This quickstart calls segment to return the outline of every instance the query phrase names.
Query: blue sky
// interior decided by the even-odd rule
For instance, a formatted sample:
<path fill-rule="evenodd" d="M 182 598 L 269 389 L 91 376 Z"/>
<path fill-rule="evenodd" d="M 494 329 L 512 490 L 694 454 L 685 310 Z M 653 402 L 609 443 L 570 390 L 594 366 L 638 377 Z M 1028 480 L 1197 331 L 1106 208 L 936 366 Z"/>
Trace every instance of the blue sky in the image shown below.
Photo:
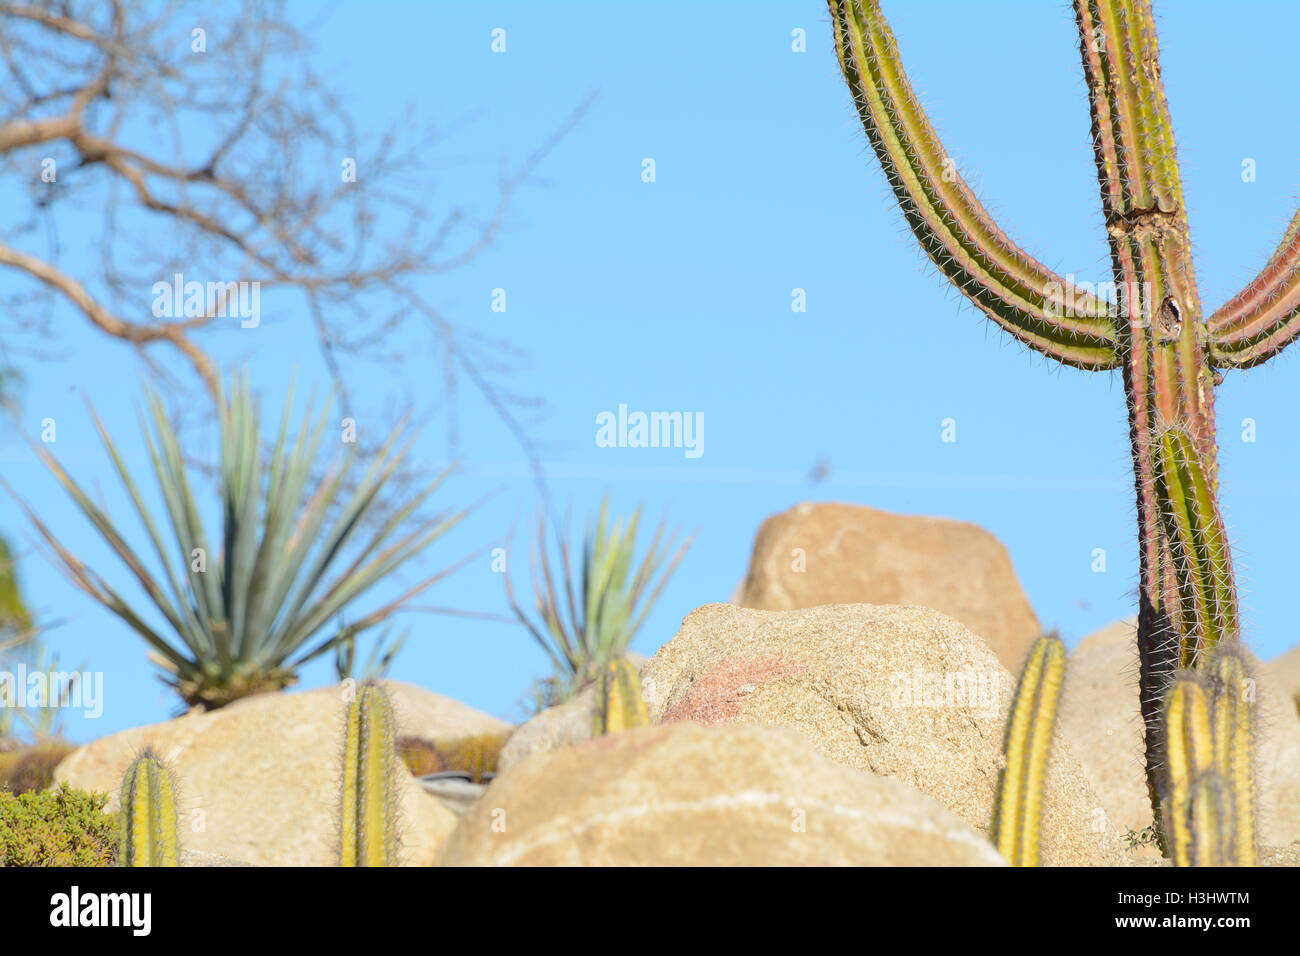
<path fill-rule="evenodd" d="M 352 113 L 377 131 L 411 105 L 422 120 L 474 116 L 428 160 L 442 197 L 488 208 L 501 159 L 517 161 L 543 141 L 591 89 L 600 98 L 517 199 L 495 247 L 468 267 L 432 281 L 422 290 L 458 320 L 514 342 L 528 358 L 513 384 L 547 403 L 537 430 L 554 502 L 584 516 L 608 492 L 616 509 L 646 508 L 700 534 L 633 647 L 647 655 L 671 638 L 690 609 L 729 597 L 744 574 L 754 533 L 764 518 L 804 500 L 836 500 L 978 522 L 1006 544 L 1034 608 L 1071 643 L 1135 609 L 1136 535 L 1123 392 L 1117 375 L 1066 371 L 1017 347 L 958 297 L 922 259 L 894 206 L 840 80 L 823 5 L 810 3 L 366 3 L 338 4 L 315 32 L 318 61 Z M 1068 3 L 886 2 L 910 75 L 960 168 L 1011 235 L 1051 268 L 1097 282 L 1111 278 L 1090 145 L 1088 108 Z M 1300 6 L 1243 0 L 1207 29 L 1208 1 L 1159 4 L 1164 77 L 1176 126 L 1204 305 L 1212 310 L 1251 277 L 1271 253 L 1300 195 L 1300 77 L 1292 67 Z M 1291 584 L 1294 542 L 1300 539 L 1300 368 L 1296 348 L 1266 368 L 1229 375 L 1219 392 L 1222 501 L 1235 546 L 1251 645 L 1267 658 L 1296 643 Z M 56 453 L 126 514 L 80 400 L 90 396 L 142 468 L 134 413 L 142 394 L 130 351 L 95 338 L 69 313 L 68 355 L 26 368 L 22 429 L 35 436 L 45 416 L 60 422 Z M 105 673 L 104 716 L 67 722 L 74 740 L 166 718 L 177 702 L 155 679 L 142 642 L 33 555 L 21 567 L 31 604 L 68 622 L 51 636 L 64 661 Z M 521 628 L 490 622 L 412 614 L 411 635 L 391 674 L 511 719 L 546 661 Z M 431 572 L 501 535 L 535 504 L 524 454 L 486 405 L 466 401 L 461 408 L 461 470 L 439 495 L 448 505 L 498 493 L 415 569 Z M 282 315 L 249 338 L 216 339 L 220 359 L 249 356 L 253 380 L 276 410 L 293 368 L 304 382 L 327 382 L 302 315 Z M 115 582 L 123 575 L 16 434 L 0 437 L 3 474 L 67 543 Z M 619 407 L 704 414 L 704 452 L 596 447 L 596 415 Z M 501 580 L 485 557 L 430 594 L 429 602 L 508 614 Z M 387 396 L 437 403 L 438 378 L 413 355 L 397 374 L 374 368 L 354 384 L 378 408 Z M 19 514 L 0 505 L 0 531 L 23 545 L 32 539 Z M 447 457 L 441 427 L 431 425 L 418 450 L 431 465 Z M 333 673 L 326 662 L 306 668 L 302 686 L 322 686 Z M 811 485 L 806 475 L 821 458 L 831 463 L 827 480 Z M 940 421 L 955 418 L 958 442 L 942 443 Z M 507 312 L 491 311 L 492 289 L 507 289 Z M 491 52 L 491 30 L 506 29 L 506 53 Z M 806 289 L 807 312 L 791 312 L 792 289 Z M 807 53 L 792 52 L 792 30 L 807 31 Z M 1091 571 L 1093 549 L 1106 549 L 1107 572 Z M 1242 442 L 1242 419 L 1257 422 L 1257 441 Z M 1244 158 L 1256 160 L 1256 182 L 1241 181 Z M 656 182 L 641 181 L 643 159 L 655 160 Z M 526 571 L 522 549 L 513 556 L 520 585 Z"/>

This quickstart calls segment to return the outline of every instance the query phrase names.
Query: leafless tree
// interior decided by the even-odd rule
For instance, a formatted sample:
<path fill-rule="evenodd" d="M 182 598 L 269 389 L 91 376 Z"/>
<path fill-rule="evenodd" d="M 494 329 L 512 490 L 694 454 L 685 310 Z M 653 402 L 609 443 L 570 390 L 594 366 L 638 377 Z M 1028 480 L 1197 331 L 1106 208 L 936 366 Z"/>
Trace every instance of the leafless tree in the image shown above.
<path fill-rule="evenodd" d="M 434 192 L 427 161 L 451 131 L 407 121 L 379 136 L 356 127 L 337 98 L 312 70 L 308 32 L 290 22 L 280 4 L 249 1 L 222 14 L 211 3 L 111 0 L 23 3 L 0 0 L 0 241 L 0 275 L 13 274 L 0 287 L 0 359 L 6 365 L 69 350 L 86 329 L 130 345 L 172 394 L 217 387 L 222 372 L 212 350 L 219 337 L 247 335 L 250 330 L 229 316 L 225 299 L 210 297 L 198 314 L 156 314 L 154 284 L 179 274 L 203 281 L 256 283 L 263 295 L 296 294 L 298 308 L 279 308 L 266 322 L 300 322 L 330 369 L 345 409 L 352 403 L 347 384 L 352 362 L 399 362 L 398 330 L 428 335 L 429 353 L 417 355 L 422 366 L 433 361 L 443 380 L 448 439 L 454 448 L 457 398 L 464 384 L 492 407 L 525 447 L 531 449 L 525 419 L 537 403 L 508 385 L 519 357 L 510 346 L 448 316 L 436 305 L 436 280 L 474 260 L 497 239 L 512 200 L 591 103 L 588 97 L 524 160 L 502 169 L 497 193 L 478 210 L 440 204 Z M 59 213 L 65 206 L 102 215 L 102 227 L 83 237 L 78 262 L 97 261 L 95 269 L 67 269 Z M 256 348 L 252 338 L 236 343 L 235 350 Z"/>

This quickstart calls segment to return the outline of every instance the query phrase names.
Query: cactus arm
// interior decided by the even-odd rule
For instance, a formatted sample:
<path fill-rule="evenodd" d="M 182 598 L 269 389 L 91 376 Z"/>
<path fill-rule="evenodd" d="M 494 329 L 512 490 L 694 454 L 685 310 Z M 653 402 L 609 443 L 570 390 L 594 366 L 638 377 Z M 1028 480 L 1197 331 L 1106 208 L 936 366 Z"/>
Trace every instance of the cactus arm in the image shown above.
<path fill-rule="evenodd" d="M 1296 212 L 1277 251 L 1264 268 L 1249 285 L 1213 314 L 1208 321 L 1211 337 L 1211 349 L 1215 364 L 1222 367 L 1249 367 L 1262 363 L 1280 352 L 1300 335 L 1300 212 Z"/>
<path fill-rule="evenodd" d="M 838 57 L 865 129 L 912 230 L 933 262 L 976 306 L 1015 338 L 1067 365 L 1085 369 L 1107 369 L 1120 365 L 1115 324 L 1105 303 L 1072 288 L 1014 244 L 995 223 L 950 162 L 903 72 L 895 40 L 875 0 L 829 0 Z"/>
<path fill-rule="evenodd" d="M 1037 866 L 1039 861 L 1042 794 L 1066 663 L 1066 649 L 1058 637 L 1044 635 L 1031 648 L 1018 683 L 1008 716 L 1004 744 L 1005 765 L 1001 773 L 995 798 L 991 837 L 999 852 L 1012 864 L 1018 866 Z"/>

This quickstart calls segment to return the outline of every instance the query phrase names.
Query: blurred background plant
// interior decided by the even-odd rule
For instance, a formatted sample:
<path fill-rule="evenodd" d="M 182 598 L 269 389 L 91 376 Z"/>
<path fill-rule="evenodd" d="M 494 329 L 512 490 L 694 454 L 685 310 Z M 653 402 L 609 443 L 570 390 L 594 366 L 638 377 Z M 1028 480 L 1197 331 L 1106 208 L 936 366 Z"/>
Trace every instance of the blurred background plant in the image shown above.
<path fill-rule="evenodd" d="M 430 741 L 415 737 L 399 738 L 397 745 L 398 754 L 415 777 L 438 773 L 464 773 L 474 783 L 487 783 L 494 777 L 497 770 L 500 752 L 512 734 L 513 730 L 485 733 L 443 741 Z"/>
<path fill-rule="evenodd" d="M 403 631 L 395 640 L 391 639 L 391 627 L 385 627 L 378 636 L 365 665 L 360 675 L 355 674 L 356 634 L 350 634 L 335 646 L 335 671 L 339 681 L 354 679 L 362 682 L 382 679 L 387 676 L 390 665 L 406 641 L 410 631 Z"/>
<path fill-rule="evenodd" d="M 227 396 L 219 393 L 221 536 L 216 542 L 206 534 L 177 435 L 156 392 L 148 396 L 153 435 L 142 421 L 146 445 L 175 539 L 167 544 L 123 458 L 93 408 L 89 409 L 105 448 L 162 565 L 162 576 L 153 573 L 116 523 L 42 446 L 32 446 L 129 572 L 167 624 L 156 630 L 113 586 L 65 548 L 25 502 L 19 502 L 51 552 L 52 560 L 75 586 L 120 617 L 147 641 L 168 682 L 191 708 L 214 709 L 248 694 L 281 689 L 295 682 L 297 668 L 388 619 L 409 600 L 464 563 L 460 563 L 421 580 L 394 599 L 313 644 L 307 643 L 346 607 L 421 552 L 468 513 L 446 511 L 412 522 L 412 531 L 395 532 L 428 501 L 447 471 L 408 497 L 372 531 L 364 520 L 412 445 L 403 420 L 390 433 L 358 482 L 347 484 L 359 456 L 344 435 L 344 452 L 331 461 L 322 478 L 312 479 L 332 403 L 328 401 L 313 426 L 311 402 L 293 441 L 288 437 L 295 396 L 291 385 L 267 469 L 263 468 L 260 409 L 244 375 L 235 378 Z M 351 551 L 351 562 L 327 581 L 327 574 Z M 207 562 L 214 542 L 220 546 L 210 569 Z"/>
<path fill-rule="evenodd" d="M 546 653 L 553 666 L 553 674 L 535 684 L 534 706 L 539 710 L 570 700 L 596 679 L 611 661 L 623 657 L 662 590 L 693 541 L 694 532 L 676 548 L 679 533 L 674 531 L 665 538 L 665 521 L 661 521 L 640 564 L 634 564 L 641 509 L 637 509 L 626 522 L 620 517 L 610 524 L 608 496 L 594 521 L 589 520 L 576 578 L 568 529 L 555 533 L 563 575 L 559 590 L 547 553 L 545 517 L 540 515 L 530 563 L 537 618 L 526 613 L 517 601 L 507 572 L 505 579 L 508 600 L 516 616 Z"/>

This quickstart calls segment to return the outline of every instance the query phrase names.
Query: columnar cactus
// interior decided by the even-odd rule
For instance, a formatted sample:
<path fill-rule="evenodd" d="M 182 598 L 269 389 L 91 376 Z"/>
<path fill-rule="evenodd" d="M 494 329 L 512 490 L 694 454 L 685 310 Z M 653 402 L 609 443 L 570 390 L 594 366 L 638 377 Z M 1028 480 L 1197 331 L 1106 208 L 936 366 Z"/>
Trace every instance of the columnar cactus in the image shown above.
<path fill-rule="evenodd" d="M 397 758 L 394 746 L 395 722 L 391 703 L 379 683 L 367 682 L 358 687 L 347 711 L 341 790 L 340 865 L 347 867 L 394 865 L 397 851 Z"/>
<path fill-rule="evenodd" d="M 594 737 L 650 725 L 647 706 L 642 695 L 640 680 L 636 668 L 625 658 L 620 657 L 608 663 L 601 673 L 597 689 L 598 697 L 594 723 Z"/>
<path fill-rule="evenodd" d="M 1257 840 L 1255 778 L 1256 724 L 1254 682 L 1250 675 L 1250 663 L 1240 645 L 1234 642 L 1218 646 L 1209 661 L 1206 672 L 1211 684 L 1211 717 L 1215 748 L 1216 768 L 1227 788 L 1234 808 L 1236 825 L 1231 835 L 1231 859 L 1241 866 L 1255 865 Z"/>
<path fill-rule="evenodd" d="M 133 867 L 179 867 L 179 844 L 175 787 L 170 773 L 159 757 L 151 750 L 146 750 L 133 761 L 124 775 L 120 798 L 119 865 Z"/>
<path fill-rule="evenodd" d="M 1153 16 L 1148 0 L 1075 0 L 1074 5 L 1092 113 L 1094 148 L 1112 260 L 1118 306 L 1081 291 L 1032 258 L 1000 229 L 956 170 L 911 89 L 878 0 L 829 0 L 839 61 L 866 131 L 910 226 L 934 264 L 987 316 L 1023 344 L 1066 365 L 1089 371 L 1120 369 L 1126 394 L 1137 497 L 1140 555 L 1139 621 L 1140 697 L 1145 727 L 1148 788 L 1155 807 L 1161 787 L 1161 702 L 1177 670 L 1198 666 L 1205 651 L 1240 634 L 1236 590 L 1222 516 L 1218 508 L 1214 394 L 1224 369 L 1254 366 L 1275 356 L 1300 334 L 1300 213 L 1291 223 L 1276 254 L 1245 289 L 1207 318 L 1199 300 L 1191 255 L 1191 242 L 1168 105 L 1162 89 Z"/>
<path fill-rule="evenodd" d="M 1203 812 L 1193 813 L 1193 797 L 1202 779 L 1217 772 L 1209 691 L 1204 681 L 1196 674 L 1186 672 L 1179 675 L 1170 688 L 1164 700 L 1163 717 L 1167 754 L 1163 799 L 1160 811 L 1161 831 L 1168 852 L 1175 865 L 1188 866 L 1195 857 L 1206 857 L 1206 839 L 1213 847 L 1218 845 L 1218 824 L 1214 824 L 1214 832 L 1208 835 L 1197 827 L 1205 822 Z M 1203 800 L 1197 809 L 1203 811 L 1210 805 Z"/>
<path fill-rule="evenodd" d="M 1045 775 L 1050 755 L 1057 710 L 1066 667 L 1066 650 L 1061 640 L 1054 635 L 1045 635 L 1034 642 L 1022 671 L 1008 717 L 1004 742 L 1005 765 L 1001 772 L 995 800 L 991 837 L 996 847 L 1008 861 L 1017 866 L 1037 866 L 1040 858 L 1040 829 Z"/>

